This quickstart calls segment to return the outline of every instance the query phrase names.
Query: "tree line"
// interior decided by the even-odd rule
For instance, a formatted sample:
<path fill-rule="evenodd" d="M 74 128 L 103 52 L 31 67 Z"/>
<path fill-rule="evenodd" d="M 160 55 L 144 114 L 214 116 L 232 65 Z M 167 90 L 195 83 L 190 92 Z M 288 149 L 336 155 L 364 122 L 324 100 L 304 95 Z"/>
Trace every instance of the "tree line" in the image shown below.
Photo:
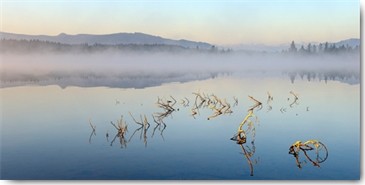
<path fill-rule="evenodd" d="M 345 53 L 356 53 L 360 52 L 359 44 L 358 46 L 352 47 L 351 46 L 342 44 L 343 45 L 337 46 L 336 44 L 332 43 L 332 44 L 327 42 L 323 43 L 315 44 L 308 43 L 307 46 L 301 45 L 301 47 L 297 49 L 296 45 L 294 41 L 292 41 L 288 50 L 284 51 L 283 52 L 283 53 L 300 54 L 319 54 L 326 53 L 330 54 Z"/>
<path fill-rule="evenodd" d="M 30 53 L 34 52 L 43 53 L 88 53 L 109 51 L 126 52 L 158 52 L 181 53 L 205 53 L 222 54 L 235 52 L 230 48 L 219 48 L 213 45 L 208 49 L 203 49 L 198 46 L 194 48 L 185 47 L 177 45 L 155 44 L 124 44 L 110 45 L 97 43 L 93 44 L 83 43 L 85 44 L 68 44 L 56 42 L 44 41 L 36 39 L 37 40 L 28 40 L 4 39 L 0 39 L 0 53 Z M 298 49 L 294 41 L 292 41 L 288 49 L 281 52 L 284 54 L 294 54 L 311 55 L 318 54 L 357 53 L 361 52 L 359 46 L 353 47 L 344 44 L 339 46 L 327 42 L 318 44 L 314 44 L 310 43 L 306 46 L 302 45 Z"/>
<path fill-rule="evenodd" d="M 227 53 L 232 52 L 232 49 L 219 49 L 214 45 L 207 49 L 203 49 L 198 46 L 194 48 L 185 47 L 177 45 L 157 44 L 118 44 L 114 45 L 102 44 L 97 43 L 91 44 L 86 43 L 82 44 L 68 44 L 57 42 L 44 41 L 36 39 L 34 40 L 26 40 L 6 39 L 2 38 L 4 39 L 0 39 L 0 53 L 30 53 L 34 52 L 47 53 L 88 53 L 109 51 L 124 52 L 159 52 L 182 53 Z"/>

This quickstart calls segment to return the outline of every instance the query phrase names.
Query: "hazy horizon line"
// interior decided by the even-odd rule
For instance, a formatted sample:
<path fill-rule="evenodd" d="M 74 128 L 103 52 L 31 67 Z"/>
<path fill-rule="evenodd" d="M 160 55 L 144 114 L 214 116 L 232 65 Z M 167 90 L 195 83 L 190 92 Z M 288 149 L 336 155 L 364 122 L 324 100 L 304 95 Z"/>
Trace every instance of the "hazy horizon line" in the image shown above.
<path fill-rule="evenodd" d="M 54 37 L 59 36 L 63 34 L 72 36 L 83 35 L 89 35 L 100 36 L 104 35 L 125 34 L 143 34 L 156 37 L 159 37 L 163 39 L 176 40 L 176 41 L 183 40 L 197 42 L 206 43 L 211 45 L 222 46 L 230 46 L 251 45 L 255 45 L 274 46 L 278 46 L 290 44 L 293 41 L 297 44 L 320 43 L 326 43 L 324 42 L 334 43 L 346 40 L 355 39 L 361 39 L 353 37 L 349 38 L 344 38 L 339 40 L 333 41 L 335 40 L 317 41 L 301 41 L 293 39 L 283 43 L 273 43 L 253 42 L 243 42 L 227 44 L 221 44 L 213 43 L 201 40 L 192 40 L 184 38 L 175 39 L 159 35 L 156 35 L 148 33 L 136 31 L 134 32 L 122 32 L 102 33 L 80 33 L 72 34 L 64 32 L 61 32 L 57 34 L 34 34 L 20 33 L 4 31 L 0 31 L 0 35 L 1 33 L 14 34 L 20 35 L 35 36 L 50 36 Z"/>

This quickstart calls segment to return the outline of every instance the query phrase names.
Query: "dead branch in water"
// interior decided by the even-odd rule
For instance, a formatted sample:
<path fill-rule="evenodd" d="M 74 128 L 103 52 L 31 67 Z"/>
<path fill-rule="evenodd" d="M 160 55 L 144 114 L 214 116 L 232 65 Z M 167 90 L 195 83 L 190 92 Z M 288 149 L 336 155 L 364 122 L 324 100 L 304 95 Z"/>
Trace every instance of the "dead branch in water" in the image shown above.
<path fill-rule="evenodd" d="M 136 129 L 132 135 L 129 140 L 133 137 L 136 132 L 142 129 L 141 133 L 140 138 L 141 139 L 143 135 L 145 146 L 147 146 L 147 132 L 150 126 L 150 124 L 147 119 L 147 117 L 145 114 L 144 116 L 140 115 L 140 117 L 141 121 L 139 122 L 135 119 L 131 113 L 129 112 L 130 115 L 136 124 L 140 125 L 140 127 Z"/>
<path fill-rule="evenodd" d="M 294 97 L 294 101 L 290 104 L 291 109 L 292 108 L 294 104 L 298 104 L 297 100 L 298 102 L 298 98 L 299 99 L 297 94 L 292 91 L 290 91 L 290 95 L 291 93 Z"/>
<path fill-rule="evenodd" d="M 96 127 L 96 126 L 93 125 L 91 121 L 91 119 L 89 119 L 89 123 L 93 131 L 95 131 Z"/>
<path fill-rule="evenodd" d="M 214 94 L 212 95 L 213 99 L 211 100 L 210 101 L 209 108 L 213 110 L 215 112 L 210 116 L 208 118 L 209 121 L 212 118 L 214 118 L 223 114 L 230 114 L 234 112 L 231 109 L 231 105 L 224 99 L 223 101 L 215 95 Z"/>
<path fill-rule="evenodd" d="M 268 96 L 267 103 L 268 109 L 267 107 L 267 112 L 271 111 L 272 109 L 271 102 L 273 101 L 273 97 L 271 96 L 270 92 L 267 92 Z"/>
<path fill-rule="evenodd" d="M 116 125 L 111 121 L 110 123 L 115 127 L 119 134 L 120 134 L 124 135 L 126 131 L 127 133 L 128 129 L 128 126 L 124 120 L 123 119 L 123 115 L 120 116 L 122 117 L 118 120 L 117 121 L 118 125 Z"/>
<path fill-rule="evenodd" d="M 121 148 L 125 147 L 126 149 L 127 145 L 127 142 L 125 138 L 125 134 L 128 130 L 128 126 L 126 122 L 123 119 L 123 115 L 120 116 L 122 117 L 118 120 L 117 121 L 117 125 L 114 124 L 113 121 L 110 122 L 114 127 L 117 131 L 117 133 L 113 139 L 110 144 L 111 147 L 115 141 L 117 137 L 120 139 Z M 107 139 L 108 137 L 108 132 L 107 134 Z"/>
<path fill-rule="evenodd" d="M 255 102 L 255 103 L 252 107 L 248 109 L 248 113 L 244 119 L 240 124 L 238 128 L 236 136 L 237 138 L 237 143 L 242 143 L 244 137 L 244 142 L 246 142 L 246 138 L 245 131 L 243 129 L 243 125 L 245 125 L 248 121 L 249 123 L 249 117 L 250 119 L 253 115 L 254 117 L 253 112 L 255 108 L 259 108 L 262 107 L 262 103 L 251 96 L 248 96 L 251 100 Z"/>
<path fill-rule="evenodd" d="M 130 111 L 129 113 L 135 123 L 139 125 L 143 126 L 143 122 L 142 124 L 143 120 L 142 122 L 138 122 L 133 116 Z"/>
<path fill-rule="evenodd" d="M 190 102 L 185 96 L 183 100 L 182 98 L 180 105 L 181 103 L 184 107 L 188 107 Z"/>
<path fill-rule="evenodd" d="M 237 106 L 238 104 L 238 98 L 234 96 L 234 98 L 233 96 L 234 102 L 233 107 Z"/>
<path fill-rule="evenodd" d="M 96 136 L 96 126 L 93 125 L 91 121 L 91 119 L 89 119 L 89 123 L 92 129 L 92 131 L 89 137 L 89 141 L 90 145 L 91 143 L 92 136 Z"/>
<path fill-rule="evenodd" d="M 289 147 L 289 154 L 291 154 L 295 157 L 297 166 L 300 168 L 301 168 L 301 163 L 299 160 L 299 155 L 300 151 L 302 151 L 307 160 L 311 162 L 313 165 L 314 166 L 320 167 L 320 165 L 319 164 L 327 160 L 328 156 L 328 151 L 326 146 L 322 143 L 320 141 L 311 139 L 303 143 L 301 141 L 297 141 Z M 314 161 L 307 153 L 309 151 L 314 151 L 316 155 L 315 154 L 316 157 Z M 321 156 L 322 153 L 323 156 Z"/>

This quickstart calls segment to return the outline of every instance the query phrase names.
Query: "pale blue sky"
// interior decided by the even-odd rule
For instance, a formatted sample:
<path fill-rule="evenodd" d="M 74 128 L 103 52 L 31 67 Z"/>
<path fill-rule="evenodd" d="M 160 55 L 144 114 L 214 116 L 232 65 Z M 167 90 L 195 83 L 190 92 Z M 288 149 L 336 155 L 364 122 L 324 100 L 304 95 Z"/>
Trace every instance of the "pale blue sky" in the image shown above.
<path fill-rule="evenodd" d="M 99 34 L 123 32 L 140 32 L 175 39 L 185 39 L 203 41 L 218 44 L 259 43 L 274 44 L 287 43 L 293 40 L 307 42 L 337 41 L 349 38 L 360 38 L 360 2 L 356 0 L 233 0 L 229 1 L 217 0 L 202 0 L 192 1 L 186 0 L 158 1 L 154 0 L 150 1 L 104 1 L 70 0 L 66 1 L 36 0 L 23 1 L 13 0 L 1 0 L 1 31 L 26 34 L 37 34 L 56 35 L 62 32 L 70 34 L 88 33 L 93 34 Z"/>

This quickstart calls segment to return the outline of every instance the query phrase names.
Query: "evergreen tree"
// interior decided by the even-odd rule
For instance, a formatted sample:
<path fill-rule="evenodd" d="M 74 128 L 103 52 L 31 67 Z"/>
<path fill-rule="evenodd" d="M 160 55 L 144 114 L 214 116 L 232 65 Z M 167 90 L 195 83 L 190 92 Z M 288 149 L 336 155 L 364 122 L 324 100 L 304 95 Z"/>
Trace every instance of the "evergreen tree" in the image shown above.
<path fill-rule="evenodd" d="M 290 53 L 294 53 L 297 52 L 297 49 L 295 45 L 294 41 L 292 41 L 290 46 L 289 51 Z"/>
<path fill-rule="evenodd" d="M 305 50 L 309 53 L 311 53 L 312 47 L 310 42 L 307 46 L 307 50 Z"/>

